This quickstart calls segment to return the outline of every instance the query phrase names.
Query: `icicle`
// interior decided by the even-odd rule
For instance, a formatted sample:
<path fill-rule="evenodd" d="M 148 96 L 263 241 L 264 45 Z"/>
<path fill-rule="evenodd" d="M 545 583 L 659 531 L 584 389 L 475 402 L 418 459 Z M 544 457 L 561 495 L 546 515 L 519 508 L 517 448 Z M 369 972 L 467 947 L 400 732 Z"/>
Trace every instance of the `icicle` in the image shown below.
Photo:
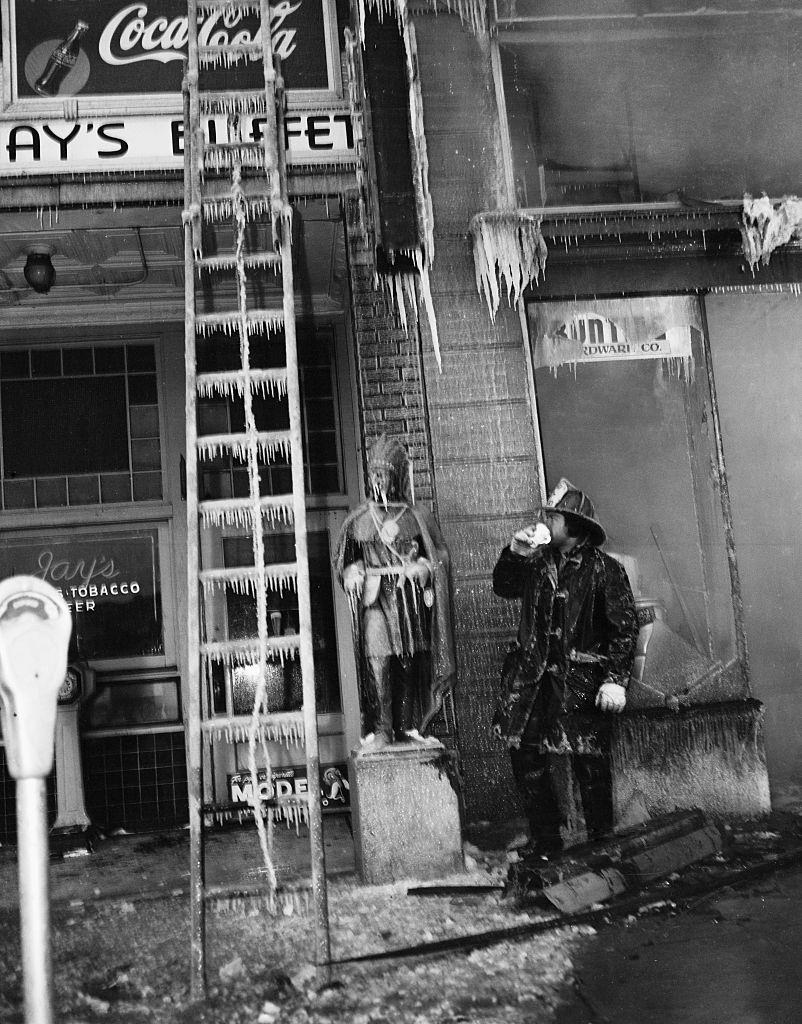
<path fill-rule="evenodd" d="M 287 393 L 287 377 L 286 368 L 247 371 L 242 370 L 198 375 L 197 390 L 200 397 L 210 397 L 217 395 L 232 397 L 236 394 L 242 397 L 248 387 L 254 392 L 263 396 L 282 397 Z"/>
<path fill-rule="evenodd" d="M 245 328 L 249 335 L 278 332 L 283 326 L 284 320 L 283 311 L 256 310 L 247 312 L 244 317 L 239 313 L 203 314 L 196 319 L 196 327 L 201 336 L 206 337 L 219 330 L 228 336 L 233 336 L 234 332 L 239 330 L 244 322 Z"/>
<path fill-rule="evenodd" d="M 786 196 L 775 205 L 765 194 L 758 199 L 754 199 L 748 194 L 744 194 L 741 222 L 741 231 L 744 254 L 753 274 L 759 265 L 767 266 L 775 249 L 791 240 L 802 236 L 802 202 L 795 196 Z"/>
<path fill-rule="evenodd" d="M 197 451 L 200 459 L 214 460 L 227 453 L 240 462 L 246 462 L 253 448 L 265 462 L 273 462 L 279 454 L 288 461 L 290 457 L 290 441 L 286 432 L 260 432 L 253 435 L 243 434 L 205 435 L 197 439 Z"/>
<path fill-rule="evenodd" d="M 448 11 L 458 17 L 463 25 L 469 28 L 477 35 L 483 34 L 487 29 L 487 23 L 485 7 L 481 0 L 440 0 Z M 400 24 L 404 7 L 403 0 L 367 0 L 367 8 L 376 11 L 380 21 L 386 16 L 395 15 Z M 359 22 L 362 42 L 364 45 L 364 24 L 366 4 L 365 0 L 359 0 Z M 436 14 L 438 9 L 438 0 L 427 0 L 427 5 Z"/>
<path fill-rule="evenodd" d="M 502 287 L 506 286 L 508 301 L 515 306 L 527 287 L 538 281 L 541 274 L 545 272 L 547 249 L 541 230 L 542 217 L 516 211 L 477 214 L 471 221 L 470 230 L 473 237 L 477 289 L 485 298 L 493 321 L 499 306 Z"/>

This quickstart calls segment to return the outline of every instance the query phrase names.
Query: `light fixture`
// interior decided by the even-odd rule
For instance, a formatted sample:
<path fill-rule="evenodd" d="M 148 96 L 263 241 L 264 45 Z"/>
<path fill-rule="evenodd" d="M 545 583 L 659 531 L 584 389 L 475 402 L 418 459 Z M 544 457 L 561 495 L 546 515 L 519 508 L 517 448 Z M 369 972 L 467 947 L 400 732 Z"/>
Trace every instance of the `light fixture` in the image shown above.
<path fill-rule="evenodd" d="M 23 271 L 25 279 L 31 288 L 38 293 L 47 293 L 55 282 L 56 275 L 51 258 L 52 253 L 50 249 L 45 247 L 33 247 L 28 250 L 26 263 Z"/>

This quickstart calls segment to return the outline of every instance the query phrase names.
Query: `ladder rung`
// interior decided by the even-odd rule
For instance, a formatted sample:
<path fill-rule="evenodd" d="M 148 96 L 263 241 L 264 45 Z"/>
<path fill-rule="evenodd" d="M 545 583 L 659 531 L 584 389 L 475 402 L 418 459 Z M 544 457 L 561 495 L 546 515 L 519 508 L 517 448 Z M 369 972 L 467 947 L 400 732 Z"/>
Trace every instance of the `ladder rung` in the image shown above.
<path fill-rule="evenodd" d="M 228 587 L 234 591 L 254 594 L 260 580 L 260 574 L 255 566 L 243 566 L 201 571 L 200 578 L 205 591 L 210 594 L 217 588 L 222 589 Z M 297 578 L 297 562 L 292 562 L 267 564 L 264 568 L 264 578 L 271 588 L 280 592 L 286 587 L 295 587 Z"/>
<path fill-rule="evenodd" d="M 220 329 L 227 333 L 232 334 L 241 327 L 242 315 L 239 310 L 224 313 L 196 314 L 195 319 L 196 328 L 203 334 Z M 272 332 L 277 330 L 284 324 L 284 311 L 279 309 L 259 309 L 245 311 L 245 319 L 249 334 L 254 328 L 256 333 Z"/>
<path fill-rule="evenodd" d="M 303 743 L 305 733 L 303 711 L 293 711 L 258 715 L 256 722 L 258 736 L 287 743 Z M 225 740 L 229 742 L 244 742 L 249 739 L 253 726 L 253 715 L 232 715 L 203 719 L 200 724 L 202 731 L 214 739 Z"/>
<path fill-rule="evenodd" d="M 198 61 L 201 66 L 216 66 L 222 64 L 229 66 L 245 60 L 261 60 L 264 54 L 262 43 L 228 43 L 223 46 L 198 46 Z"/>
<path fill-rule="evenodd" d="M 311 882 L 289 884 L 280 882 L 273 891 L 267 882 L 244 884 L 238 886 L 226 885 L 207 885 L 204 890 L 203 897 L 206 902 L 214 902 L 237 899 L 263 899 L 282 907 L 291 903 L 293 911 L 304 910 L 311 892 Z M 211 814 L 231 815 L 236 810 L 220 811 L 204 808 L 204 813 Z M 254 813 L 250 807 L 244 809 L 250 814 Z M 304 820 L 299 814 L 299 820 Z"/>
<path fill-rule="evenodd" d="M 234 255 L 219 256 L 204 257 L 196 261 L 196 267 L 201 271 L 215 272 L 232 271 L 238 267 L 238 258 Z M 242 256 L 242 262 L 246 269 L 269 266 L 278 266 L 281 262 L 281 254 L 269 251 L 259 251 Z"/>
<path fill-rule="evenodd" d="M 255 113 L 267 111 L 268 101 L 267 94 L 264 89 L 247 90 L 214 91 L 208 90 L 200 91 L 198 96 L 202 111 L 210 113 Z"/>
<path fill-rule="evenodd" d="M 226 526 L 253 527 L 253 502 L 248 498 L 209 499 L 198 503 L 200 518 L 205 525 Z M 262 496 L 258 502 L 262 520 L 266 518 L 272 523 L 280 521 L 288 524 L 293 519 L 293 494 Z"/>
<path fill-rule="evenodd" d="M 251 445 L 255 445 L 258 455 L 264 459 L 273 460 L 279 453 L 289 460 L 291 445 L 291 436 L 289 430 L 283 431 L 257 431 L 250 435 L 245 432 L 239 433 L 211 434 L 198 437 L 196 442 L 198 457 L 202 459 L 213 460 L 225 453 L 229 453 L 240 461 L 247 461 Z"/>
<path fill-rule="evenodd" d="M 230 12 L 240 14 L 260 14 L 260 5 L 259 0 L 198 0 L 197 5 L 199 12 L 210 11 L 219 11 Z"/>
<path fill-rule="evenodd" d="M 235 164 L 239 164 L 241 168 L 257 169 L 268 174 L 273 173 L 266 163 L 266 155 L 260 144 L 248 143 L 229 143 L 203 147 L 203 165 L 205 171 L 219 172 L 223 170 L 233 170 Z"/>
<path fill-rule="evenodd" d="M 201 397 L 210 397 L 216 394 L 230 397 L 236 394 L 243 396 L 248 387 L 255 393 L 285 396 L 287 389 L 287 368 L 272 368 L 270 369 L 260 369 L 221 371 L 198 374 L 196 378 L 196 390 Z"/>
<path fill-rule="evenodd" d="M 201 644 L 201 654 L 210 663 L 241 666 L 254 665 L 260 660 L 260 645 L 257 638 L 249 639 L 210 641 Z M 266 638 L 265 647 L 269 660 L 278 660 L 282 661 L 286 658 L 291 658 L 299 651 L 300 641 L 298 633 L 284 636 Z"/>

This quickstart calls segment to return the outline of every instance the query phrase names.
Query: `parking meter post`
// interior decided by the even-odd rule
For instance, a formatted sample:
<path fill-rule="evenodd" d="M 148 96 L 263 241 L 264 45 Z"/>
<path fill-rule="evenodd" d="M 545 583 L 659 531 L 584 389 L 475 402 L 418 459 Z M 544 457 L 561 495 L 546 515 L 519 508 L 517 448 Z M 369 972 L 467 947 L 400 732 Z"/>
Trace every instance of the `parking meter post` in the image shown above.
<path fill-rule="evenodd" d="M 8 770 L 16 782 L 20 913 L 25 1024 L 53 1024 L 53 996 L 48 895 L 48 847 L 45 780 L 53 766 L 57 695 L 65 679 L 71 622 L 69 610 L 59 591 L 36 577 L 18 576 L 0 581 L 0 718 Z"/>
<path fill-rule="evenodd" d="M 46 786 L 44 778 L 28 778 L 16 780 L 18 856 L 18 868 L 23 976 L 24 1009 L 26 1024 L 52 1024 L 54 1017 L 53 985 L 50 952 L 50 938 L 48 860 L 48 843 L 46 817 Z"/>

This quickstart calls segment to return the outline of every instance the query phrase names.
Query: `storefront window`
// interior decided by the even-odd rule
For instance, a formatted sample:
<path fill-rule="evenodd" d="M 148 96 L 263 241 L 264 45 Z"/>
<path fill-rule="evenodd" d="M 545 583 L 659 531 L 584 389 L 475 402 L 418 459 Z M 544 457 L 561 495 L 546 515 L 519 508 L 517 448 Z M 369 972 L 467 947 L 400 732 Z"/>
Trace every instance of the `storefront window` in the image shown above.
<path fill-rule="evenodd" d="M 158 532 L 154 529 L 131 529 L 111 532 L 78 530 L 47 535 L 44 539 L 6 537 L 0 549 L 0 578 L 23 574 L 39 577 L 60 590 L 73 615 L 71 654 L 85 660 L 118 659 L 164 656 L 165 651 L 159 561 Z"/>
<path fill-rule="evenodd" d="M 162 499 L 162 486 L 157 379 L 155 349 L 153 345 L 97 346 L 81 348 L 55 347 L 3 350 L 0 354 L 0 413 L 2 424 L 2 498 L 4 510 L 103 504 Z"/>
<path fill-rule="evenodd" d="M 322 530 L 308 533 L 308 560 L 310 577 L 312 630 L 317 711 L 321 713 L 340 712 L 340 694 L 328 533 Z M 282 664 L 277 661 L 268 663 L 267 701 L 270 711 L 300 710 L 303 701 L 300 663 L 296 658 Z M 298 633 L 298 603 L 295 589 L 286 588 L 281 592 L 268 590 L 268 621 L 271 636 Z M 257 636 L 256 607 L 254 597 L 230 591 L 226 596 L 229 639 L 247 639 Z M 256 684 L 254 667 L 244 666 L 231 671 L 232 706 L 235 714 L 251 714 Z M 265 533 L 266 562 L 292 562 L 295 558 L 294 538 L 292 534 Z M 249 537 L 230 537 L 223 540 L 224 561 L 227 566 L 253 565 L 252 543 Z"/>
<path fill-rule="evenodd" d="M 797 111 L 802 100 L 802 79 L 798 73 L 801 41 L 781 17 L 718 18 L 715 25 L 692 16 L 691 4 L 682 18 L 644 18 L 618 4 L 622 22 L 582 4 L 573 21 L 547 16 L 540 5 L 501 3 L 500 23 L 503 76 L 519 206 L 552 206 L 731 198 L 740 200 L 745 192 L 779 196 L 796 190 L 802 167 Z"/>
<path fill-rule="evenodd" d="M 298 341 L 299 377 L 302 404 L 302 434 L 307 495 L 342 494 L 344 483 L 336 386 L 335 339 L 333 331 L 319 329 L 312 333 L 300 333 Z M 248 495 L 248 473 L 244 462 L 224 453 L 201 464 L 199 483 L 202 499 L 240 497 Z M 236 393 L 230 396 L 208 395 L 198 403 L 198 435 L 241 433 L 245 428 L 243 398 Z M 290 428 L 286 392 L 278 387 L 253 396 L 257 430 L 280 431 Z M 238 342 L 227 336 L 215 337 L 198 342 L 198 366 L 201 373 L 236 369 L 239 364 Z M 280 337 L 264 336 L 251 338 L 251 364 L 258 369 L 276 369 L 284 366 L 284 343 Z M 265 462 L 260 471 L 261 494 L 287 494 L 292 488 L 289 462 L 279 455 Z"/>
<path fill-rule="evenodd" d="M 537 403 L 548 486 L 553 487 L 562 476 L 590 495 L 609 537 L 605 548 L 625 563 L 639 607 L 657 609 L 677 641 L 669 658 L 674 689 L 692 688 L 715 663 L 727 665 L 737 656 L 729 571 L 717 477 L 703 340 L 703 323 L 696 298 L 656 298 L 532 303 L 528 308 L 534 360 Z"/>
<path fill-rule="evenodd" d="M 177 723 L 181 720 L 177 677 L 166 680 L 132 679 L 107 679 L 99 678 L 93 692 L 86 701 L 83 710 L 85 727 L 92 729 L 120 728 Z"/>

